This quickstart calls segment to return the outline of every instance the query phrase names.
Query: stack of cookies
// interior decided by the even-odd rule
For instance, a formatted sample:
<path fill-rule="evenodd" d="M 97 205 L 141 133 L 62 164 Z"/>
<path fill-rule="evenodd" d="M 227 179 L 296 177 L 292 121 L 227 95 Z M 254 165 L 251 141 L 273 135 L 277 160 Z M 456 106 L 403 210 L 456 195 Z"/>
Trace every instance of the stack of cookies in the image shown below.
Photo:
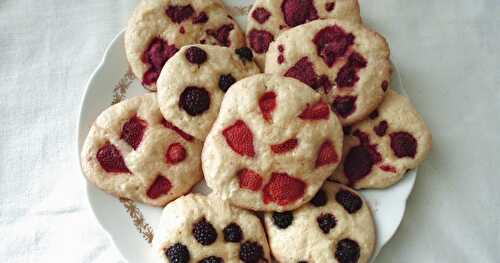
<path fill-rule="evenodd" d="M 84 144 L 81 158 L 83 170 L 88 179 L 101 189 L 114 195 L 165 208 L 153 241 L 160 262 L 336 262 L 345 263 L 369 261 L 375 245 L 375 229 L 369 206 L 355 189 L 388 187 L 398 182 L 408 170 L 417 167 L 425 158 L 431 146 L 431 133 L 408 99 L 390 89 L 391 71 L 388 45 L 384 38 L 363 24 L 357 0 L 256 0 L 249 14 L 246 36 L 219 0 L 142 0 L 129 21 L 125 39 L 127 58 L 134 73 L 146 89 L 155 92 L 125 100 L 106 109 L 95 121 Z M 207 196 L 189 192 L 203 178 L 213 192 Z"/>

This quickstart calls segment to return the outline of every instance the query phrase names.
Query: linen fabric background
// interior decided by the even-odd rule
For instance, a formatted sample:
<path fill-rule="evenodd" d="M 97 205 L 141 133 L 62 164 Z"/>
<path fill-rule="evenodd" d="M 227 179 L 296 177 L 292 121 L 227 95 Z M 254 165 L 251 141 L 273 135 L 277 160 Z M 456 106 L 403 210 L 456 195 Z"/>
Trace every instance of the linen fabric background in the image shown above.
<path fill-rule="evenodd" d="M 391 56 L 401 72 L 406 90 L 433 132 L 434 148 L 425 164 L 420 168 L 414 191 L 409 200 L 405 218 L 394 238 L 383 250 L 376 262 L 498 262 L 500 258 L 500 173 L 498 167 L 500 160 L 500 2 L 493 0 L 360 0 L 364 21 L 388 38 L 391 49 Z M 0 0 L 0 231 L 1 235 L 0 258 L 3 262 L 124 262 L 94 218 L 85 196 L 85 183 L 77 162 L 76 141 L 76 128 L 80 103 L 87 80 L 100 61 L 106 46 L 124 26 L 137 0 L 110 1 L 98 0 L 75 1 L 71 0 Z"/>

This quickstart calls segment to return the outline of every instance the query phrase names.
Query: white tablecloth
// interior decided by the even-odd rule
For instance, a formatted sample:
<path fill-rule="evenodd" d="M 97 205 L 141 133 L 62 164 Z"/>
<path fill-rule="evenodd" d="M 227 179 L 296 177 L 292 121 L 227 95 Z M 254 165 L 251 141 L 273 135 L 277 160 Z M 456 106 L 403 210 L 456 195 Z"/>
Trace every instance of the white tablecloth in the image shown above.
<path fill-rule="evenodd" d="M 434 148 L 427 162 L 420 168 L 415 189 L 410 199 L 405 219 L 395 237 L 380 255 L 378 262 L 500 262 L 500 173 L 498 167 L 500 159 L 500 3 L 495 0 L 361 0 L 362 12 L 367 22 L 388 38 L 392 51 L 392 59 L 398 64 L 407 91 L 434 133 Z M 85 199 L 83 178 L 79 174 L 76 152 L 76 121 L 83 89 L 89 76 L 99 62 L 107 44 L 124 26 L 136 0 L 120 1 L 88 0 L 84 1 L 49 1 L 1 0 L 0 5 L 0 194 L 0 259 L 5 262 L 123 262 L 95 220 Z"/>

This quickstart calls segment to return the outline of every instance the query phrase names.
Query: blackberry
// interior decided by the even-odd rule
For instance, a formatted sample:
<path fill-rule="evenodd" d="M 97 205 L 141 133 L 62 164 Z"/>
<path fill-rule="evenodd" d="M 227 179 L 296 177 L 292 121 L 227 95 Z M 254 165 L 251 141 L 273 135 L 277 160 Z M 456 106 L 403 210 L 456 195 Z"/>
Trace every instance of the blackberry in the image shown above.
<path fill-rule="evenodd" d="M 337 222 L 335 217 L 331 214 L 329 213 L 325 213 L 327 214 L 322 214 L 317 218 L 317 222 L 319 227 L 322 231 L 323 233 L 328 234 L 332 228 L 333 229 L 336 226 Z"/>
<path fill-rule="evenodd" d="M 339 262 L 340 263 L 356 263 L 358 260 L 360 256 L 360 248 L 357 242 L 350 239 L 341 239 L 337 244 L 335 253 L 335 257 Z"/>
<path fill-rule="evenodd" d="M 165 252 L 166 257 L 168 258 L 169 262 L 174 263 L 185 263 L 189 262 L 190 258 L 190 254 L 188 248 L 184 245 L 180 243 L 176 243 L 168 248 Z"/>
<path fill-rule="evenodd" d="M 215 242 L 217 238 L 217 233 L 214 227 L 204 218 L 202 218 L 197 222 L 193 225 L 193 229 L 192 231 L 193 235 L 198 242 L 203 246 L 207 246 Z"/>
<path fill-rule="evenodd" d="M 273 212 L 272 217 L 274 225 L 281 229 L 285 229 L 291 225 L 294 219 L 293 214 L 291 211 L 286 211 L 286 212 L 279 213 L 281 212 Z"/>
<path fill-rule="evenodd" d="M 228 75 L 222 75 L 220 76 L 218 84 L 220 89 L 224 92 L 226 92 L 230 87 L 230 86 L 236 82 L 236 79 L 230 74 L 226 74 Z"/>
<path fill-rule="evenodd" d="M 343 206 L 346 211 L 350 214 L 352 214 L 358 211 L 362 207 L 363 203 L 362 199 L 357 195 L 347 190 L 341 190 L 336 194 L 335 198 L 338 203 Z"/>
<path fill-rule="evenodd" d="M 201 114 L 209 109 L 210 105 L 210 93 L 203 88 L 193 86 L 189 86 L 181 93 L 179 101 L 179 106 L 186 111 L 189 115 L 194 116 Z"/>
<path fill-rule="evenodd" d="M 240 57 L 241 60 L 246 61 L 252 61 L 253 59 L 253 54 L 251 49 L 247 47 L 243 47 L 235 50 L 236 54 Z"/>
<path fill-rule="evenodd" d="M 199 263 L 222 263 L 225 261 L 221 258 L 216 256 L 211 256 L 207 257 L 199 261 Z"/>
<path fill-rule="evenodd" d="M 227 242 L 232 242 L 236 243 L 240 242 L 243 238 L 243 233 L 239 225 L 235 223 L 231 223 L 228 225 L 223 229 L 224 239 Z"/>
<path fill-rule="evenodd" d="M 325 192 L 321 189 L 316 193 L 316 194 L 311 201 L 311 202 L 314 206 L 319 207 L 326 205 L 328 198 Z"/>
<path fill-rule="evenodd" d="M 243 262 L 248 263 L 257 263 L 262 258 L 264 253 L 262 246 L 258 243 L 248 241 L 240 245 L 239 257 Z"/>
<path fill-rule="evenodd" d="M 186 58 L 190 63 L 199 65 L 204 63 L 207 59 L 207 53 L 202 49 L 198 47 L 191 47 L 186 50 L 185 55 Z"/>

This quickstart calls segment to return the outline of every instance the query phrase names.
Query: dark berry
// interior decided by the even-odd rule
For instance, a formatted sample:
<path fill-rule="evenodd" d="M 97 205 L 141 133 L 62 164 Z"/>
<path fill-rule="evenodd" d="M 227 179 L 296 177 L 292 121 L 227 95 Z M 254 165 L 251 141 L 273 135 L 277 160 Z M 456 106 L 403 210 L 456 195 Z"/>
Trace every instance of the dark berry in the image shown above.
<path fill-rule="evenodd" d="M 210 103 L 210 96 L 209 92 L 202 88 L 191 86 L 189 86 L 181 93 L 179 102 L 179 106 L 186 111 L 189 115 L 194 116 L 201 114 L 209 109 Z"/>
<path fill-rule="evenodd" d="M 357 75 L 357 71 L 362 68 L 366 67 L 367 63 L 366 59 L 356 52 L 353 52 L 349 57 L 347 63 L 343 66 L 340 69 L 335 80 L 338 88 L 353 87 L 355 83 L 359 80 L 359 76 Z"/>
<path fill-rule="evenodd" d="M 292 212 L 291 211 L 287 211 L 285 212 L 273 212 L 272 217 L 274 225 L 281 229 L 285 229 L 290 226 L 293 222 L 294 217 Z"/>
<path fill-rule="evenodd" d="M 211 256 L 207 257 L 199 261 L 199 263 L 222 263 L 225 261 L 221 258 L 216 256 Z"/>
<path fill-rule="evenodd" d="M 191 63 L 193 64 L 197 64 L 199 65 L 204 63 L 207 59 L 207 53 L 202 49 L 198 47 L 190 47 L 186 50 L 185 55 L 186 59 Z"/>
<path fill-rule="evenodd" d="M 208 20 L 209 19 L 207 14 L 204 12 L 199 12 L 201 13 L 197 16 L 193 18 L 193 24 L 197 24 L 206 23 Z"/>
<path fill-rule="evenodd" d="M 338 203 L 350 214 L 356 213 L 356 212 L 362 208 L 363 202 L 361 198 L 357 195 L 348 190 L 341 190 L 336 194 L 335 198 Z"/>
<path fill-rule="evenodd" d="M 350 149 L 344 160 L 344 171 L 345 175 L 349 180 L 351 182 L 355 182 L 367 176 L 371 171 L 373 166 L 381 160 L 380 154 L 375 150 L 374 146 L 368 145 L 359 145 Z"/>
<path fill-rule="evenodd" d="M 187 19 L 193 15 L 194 11 L 194 10 L 191 5 L 186 5 L 184 6 L 169 6 L 165 11 L 166 15 L 175 23 L 179 23 Z"/>
<path fill-rule="evenodd" d="M 328 199 L 326 192 L 321 189 L 316 193 L 316 194 L 312 200 L 311 201 L 311 202 L 314 206 L 319 207 L 323 206 L 327 203 Z"/>
<path fill-rule="evenodd" d="M 296 263 L 309 263 L 306 261 L 299 261 Z"/>
<path fill-rule="evenodd" d="M 417 152 L 417 142 L 415 138 L 410 134 L 406 132 L 398 132 L 390 134 L 391 141 L 390 145 L 395 155 L 399 158 L 407 157 L 414 158 Z"/>
<path fill-rule="evenodd" d="M 228 225 L 223 229 L 224 239 L 227 242 L 232 242 L 236 243 L 240 242 L 243 238 L 243 233 L 239 225 L 235 223 L 231 223 Z"/>
<path fill-rule="evenodd" d="M 322 231 L 323 233 L 328 234 L 332 228 L 333 229 L 336 226 L 337 222 L 335 217 L 331 214 L 329 213 L 325 213 L 327 214 L 322 214 L 317 218 L 317 222 L 319 227 Z"/>
<path fill-rule="evenodd" d="M 263 257 L 264 253 L 262 246 L 258 243 L 248 241 L 240 245 L 239 257 L 243 262 L 248 263 L 255 263 L 259 262 L 262 257 Z"/>
<path fill-rule="evenodd" d="M 352 114 L 355 111 L 356 107 L 355 102 L 356 104 L 357 97 L 353 96 L 344 96 L 340 97 L 337 97 L 332 104 L 332 110 L 334 111 L 343 118 L 345 118 Z"/>
<path fill-rule="evenodd" d="M 378 110 L 374 110 L 371 114 L 370 112 L 369 118 L 373 120 L 377 118 L 379 115 L 379 114 Z"/>
<path fill-rule="evenodd" d="M 378 125 L 374 127 L 374 131 L 377 135 L 381 137 L 385 135 L 388 128 L 388 122 L 384 120 L 378 124 Z"/>
<path fill-rule="evenodd" d="M 325 6 L 325 10 L 329 12 L 333 11 L 335 8 L 335 2 L 329 2 L 331 3 L 326 3 Z"/>
<path fill-rule="evenodd" d="M 217 238 L 217 233 L 214 227 L 204 218 L 203 218 L 196 222 L 193 226 L 193 232 L 192 230 L 193 235 L 197 241 L 201 244 L 205 246 L 207 246 L 215 242 Z"/>
<path fill-rule="evenodd" d="M 236 82 L 236 80 L 231 74 L 227 74 L 225 75 L 221 75 L 219 78 L 219 82 L 218 84 L 220 89 L 224 92 L 226 92 L 230 87 L 232 85 Z"/>
<path fill-rule="evenodd" d="M 169 262 L 174 263 L 185 263 L 189 262 L 190 258 L 190 254 L 188 248 L 184 245 L 180 243 L 176 243 L 168 248 L 165 252 L 166 257 L 169 259 Z"/>
<path fill-rule="evenodd" d="M 360 248 L 357 242 L 350 239 L 341 239 L 337 244 L 335 253 L 335 257 L 339 262 L 340 263 L 357 263 L 360 256 Z"/>
<path fill-rule="evenodd" d="M 253 59 L 253 54 L 251 49 L 247 47 L 243 47 L 235 50 L 235 53 L 239 56 L 241 60 L 246 61 L 252 61 Z"/>

